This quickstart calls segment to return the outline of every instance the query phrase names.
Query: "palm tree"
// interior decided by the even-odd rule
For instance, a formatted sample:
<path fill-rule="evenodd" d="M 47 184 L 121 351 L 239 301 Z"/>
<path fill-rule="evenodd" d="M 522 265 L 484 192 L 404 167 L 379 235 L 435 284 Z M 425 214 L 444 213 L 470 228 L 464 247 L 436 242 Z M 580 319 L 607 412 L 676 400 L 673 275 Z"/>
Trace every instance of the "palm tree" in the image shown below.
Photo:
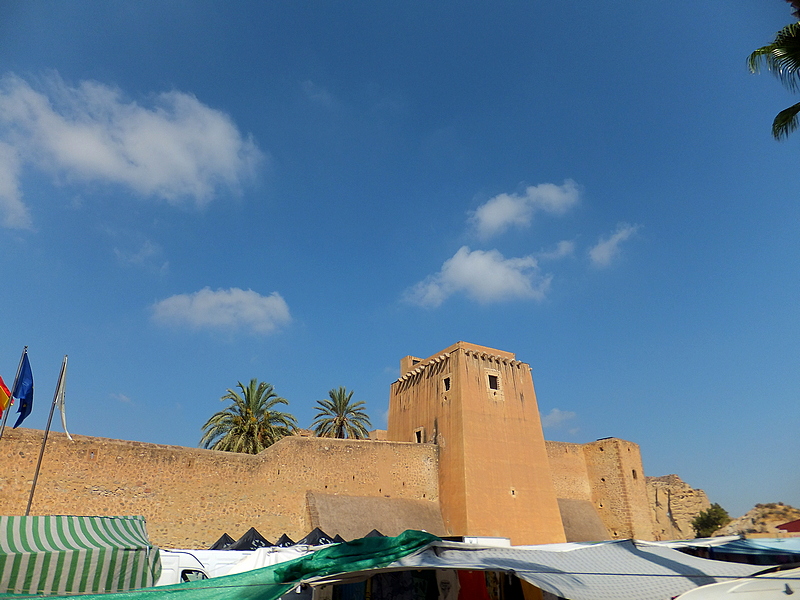
<path fill-rule="evenodd" d="M 257 454 L 283 437 L 290 435 L 298 428 L 294 415 L 274 409 L 277 404 L 288 404 L 287 400 L 275 394 L 273 386 L 253 378 L 247 387 L 238 381 L 241 394 L 229 388 L 220 401 L 231 400 L 232 404 L 223 410 L 214 414 L 203 426 L 204 433 L 200 441 L 202 447 L 217 450 L 244 453 Z"/>
<path fill-rule="evenodd" d="M 790 91 L 797 92 L 800 88 L 800 21 L 786 26 L 777 33 L 773 42 L 754 51 L 748 58 L 748 67 L 753 74 L 759 72 L 762 65 L 775 74 L 779 79 Z M 773 137 L 779 140 L 785 138 L 800 126 L 800 102 L 778 113 L 773 122 L 772 129 Z M 797 9 L 793 14 L 798 17 L 797 10 L 800 10 L 800 3 L 788 1 Z"/>
<path fill-rule="evenodd" d="M 365 401 L 351 402 L 353 391 L 347 392 L 346 387 L 340 386 L 339 388 L 330 390 L 328 399 L 318 400 L 316 409 L 317 414 L 312 425 L 316 436 L 322 437 L 365 439 L 369 437 L 368 428 L 372 425 L 364 409 Z"/>

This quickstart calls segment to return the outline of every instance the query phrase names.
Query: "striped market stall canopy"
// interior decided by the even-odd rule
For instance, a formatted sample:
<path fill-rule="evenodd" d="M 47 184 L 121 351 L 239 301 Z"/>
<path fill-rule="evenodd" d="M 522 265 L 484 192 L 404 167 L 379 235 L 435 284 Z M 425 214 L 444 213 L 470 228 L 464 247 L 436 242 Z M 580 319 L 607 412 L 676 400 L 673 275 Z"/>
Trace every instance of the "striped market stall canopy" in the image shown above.
<path fill-rule="evenodd" d="M 158 549 L 149 543 L 144 517 L 138 516 L 108 517 L 69 516 L 1 516 L 0 521 L 0 593 L 59 595 L 82 593 L 114 592 L 152 586 L 159 575 L 160 567 Z"/>

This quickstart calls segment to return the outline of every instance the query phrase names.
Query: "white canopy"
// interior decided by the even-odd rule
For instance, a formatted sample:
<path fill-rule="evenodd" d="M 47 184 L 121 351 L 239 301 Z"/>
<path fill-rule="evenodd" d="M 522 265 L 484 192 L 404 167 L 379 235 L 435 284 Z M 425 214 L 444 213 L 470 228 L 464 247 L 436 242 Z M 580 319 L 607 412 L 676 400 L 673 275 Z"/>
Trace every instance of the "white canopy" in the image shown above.
<path fill-rule="evenodd" d="M 504 548 L 479 546 L 448 542 L 435 543 L 421 552 L 403 558 L 382 569 L 351 573 L 307 581 L 312 585 L 363 578 L 381 571 L 416 569 L 480 570 L 509 572 L 550 593 L 573 600 L 666 600 L 699 586 L 747 576 L 764 569 L 763 566 L 709 560 L 694 557 L 666 547 L 630 540 L 589 544 L 566 544 Z"/>

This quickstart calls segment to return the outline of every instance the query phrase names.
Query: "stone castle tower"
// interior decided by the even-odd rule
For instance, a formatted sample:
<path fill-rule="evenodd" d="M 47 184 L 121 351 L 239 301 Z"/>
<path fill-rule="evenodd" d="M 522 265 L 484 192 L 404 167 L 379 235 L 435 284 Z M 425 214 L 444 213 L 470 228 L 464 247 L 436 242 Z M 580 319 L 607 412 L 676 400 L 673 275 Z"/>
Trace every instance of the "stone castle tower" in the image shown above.
<path fill-rule="evenodd" d="M 463 342 L 459 342 L 426 360 L 408 356 L 401 360 L 401 376 L 391 387 L 387 436 L 389 440 L 437 444 L 439 449 L 439 482 L 440 504 L 445 527 L 454 535 L 464 535 L 509 537 L 514 545 L 564 542 L 565 536 L 542 430 L 530 366 L 517 360 L 514 354 Z"/>

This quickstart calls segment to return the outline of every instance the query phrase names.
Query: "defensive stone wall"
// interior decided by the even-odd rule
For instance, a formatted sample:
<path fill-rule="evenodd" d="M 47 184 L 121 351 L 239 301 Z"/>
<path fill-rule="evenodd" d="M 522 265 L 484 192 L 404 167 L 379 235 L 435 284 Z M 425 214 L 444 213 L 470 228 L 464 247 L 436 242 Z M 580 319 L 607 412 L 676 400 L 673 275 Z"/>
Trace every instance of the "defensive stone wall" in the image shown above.
<path fill-rule="evenodd" d="M 283 439 L 257 456 L 83 436 L 68 440 L 64 434 L 53 432 L 49 438 L 31 511 L 32 515 L 59 514 L 88 515 L 145 515 L 152 542 L 164 547 L 209 547 L 224 531 L 236 538 L 253 526 L 272 541 L 284 533 L 297 540 L 313 528 L 307 500 L 308 492 L 330 495 L 412 500 L 431 503 L 436 507 L 422 511 L 422 518 L 429 521 L 431 510 L 438 511 L 438 449 L 432 444 L 324 439 L 291 436 Z M 6 430 L 0 444 L 0 515 L 24 515 L 43 432 L 27 429 Z"/>
<path fill-rule="evenodd" d="M 653 539 L 653 526 L 639 447 L 634 443 L 616 438 L 608 438 L 585 444 L 573 444 L 561 442 L 546 442 L 547 452 L 557 497 L 561 500 L 590 501 L 606 528 L 611 539 L 635 538 L 645 540 Z M 570 537 L 578 541 L 579 532 L 573 532 Z M 561 503 L 562 509 L 568 503 Z"/>
<path fill-rule="evenodd" d="M 549 441 L 545 441 L 553 482 L 557 497 L 561 499 L 587 500 L 592 501 L 592 488 L 590 484 L 583 444 Z"/>
<path fill-rule="evenodd" d="M 386 535 L 395 536 L 410 528 L 421 530 L 440 536 L 447 535 L 438 503 L 421 500 L 414 500 L 399 498 L 346 496 L 308 492 L 307 497 L 310 511 L 312 527 L 318 527 L 324 531 L 336 531 L 345 539 L 353 539 L 361 537 L 375 529 Z"/>

